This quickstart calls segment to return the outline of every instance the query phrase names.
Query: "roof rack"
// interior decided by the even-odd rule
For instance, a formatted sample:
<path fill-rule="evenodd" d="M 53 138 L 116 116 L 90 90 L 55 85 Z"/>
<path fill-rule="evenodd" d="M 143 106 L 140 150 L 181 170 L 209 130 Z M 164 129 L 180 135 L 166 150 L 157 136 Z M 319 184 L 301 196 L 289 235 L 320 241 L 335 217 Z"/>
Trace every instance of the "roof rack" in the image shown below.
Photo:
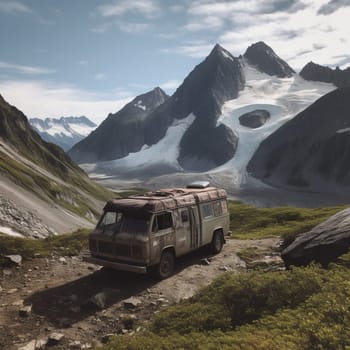
<path fill-rule="evenodd" d="M 206 188 L 210 186 L 210 182 L 208 181 L 195 181 L 191 183 L 186 186 L 186 188 L 191 189 L 191 188 L 196 189 L 202 189 Z"/>

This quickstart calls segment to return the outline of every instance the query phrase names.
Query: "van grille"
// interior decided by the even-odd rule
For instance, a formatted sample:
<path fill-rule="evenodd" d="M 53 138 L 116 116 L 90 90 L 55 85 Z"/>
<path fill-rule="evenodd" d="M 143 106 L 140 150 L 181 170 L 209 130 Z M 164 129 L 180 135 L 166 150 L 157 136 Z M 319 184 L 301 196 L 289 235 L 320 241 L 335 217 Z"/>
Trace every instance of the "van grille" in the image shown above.
<path fill-rule="evenodd" d="M 114 244 L 110 243 L 112 242 L 107 242 L 99 241 L 99 252 L 102 253 L 110 254 L 114 254 Z"/>
<path fill-rule="evenodd" d="M 117 244 L 116 245 L 116 255 L 121 256 L 127 256 L 125 257 L 131 256 L 130 246 L 129 245 Z"/>

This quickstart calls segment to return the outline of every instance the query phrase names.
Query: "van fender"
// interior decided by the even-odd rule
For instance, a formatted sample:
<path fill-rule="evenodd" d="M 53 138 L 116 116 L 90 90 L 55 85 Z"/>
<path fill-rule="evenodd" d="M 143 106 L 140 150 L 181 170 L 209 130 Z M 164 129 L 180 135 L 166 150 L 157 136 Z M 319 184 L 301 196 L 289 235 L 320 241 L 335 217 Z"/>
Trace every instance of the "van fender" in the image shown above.
<path fill-rule="evenodd" d="M 166 246 L 165 246 L 160 249 L 160 253 L 156 260 L 152 262 L 152 265 L 157 264 L 159 263 L 162 255 L 164 251 L 168 250 L 172 251 L 172 254 L 173 252 L 175 259 L 177 255 L 176 252 L 176 250 L 174 245 L 168 245 Z"/>
<path fill-rule="evenodd" d="M 212 236 L 213 239 L 215 232 L 220 231 L 222 232 L 223 243 L 226 243 L 225 234 L 224 230 L 222 226 L 217 226 L 219 227 L 216 227 L 213 229 Z"/>

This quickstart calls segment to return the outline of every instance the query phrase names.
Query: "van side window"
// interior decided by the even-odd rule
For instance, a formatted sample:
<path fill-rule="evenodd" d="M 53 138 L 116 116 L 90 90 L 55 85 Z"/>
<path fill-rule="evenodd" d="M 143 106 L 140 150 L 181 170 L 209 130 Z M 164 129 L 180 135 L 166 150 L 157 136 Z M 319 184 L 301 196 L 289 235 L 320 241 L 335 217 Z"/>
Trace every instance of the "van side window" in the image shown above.
<path fill-rule="evenodd" d="M 226 200 L 222 200 L 221 203 L 222 209 L 222 213 L 225 214 L 228 212 L 227 203 L 227 201 Z"/>
<path fill-rule="evenodd" d="M 189 218 L 188 209 L 184 209 L 186 210 L 181 210 L 181 217 L 182 223 L 188 222 L 189 220 Z"/>
<path fill-rule="evenodd" d="M 157 214 L 154 219 L 152 229 L 153 232 L 157 232 L 159 230 L 163 230 L 169 228 L 170 228 L 173 226 L 173 222 L 171 213 L 160 213 L 162 214 Z"/>
<path fill-rule="evenodd" d="M 222 215 L 222 207 L 220 202 L 218 201 L 213 203 L 214 216 L 218 216 Z"/>
<path fill-rule="evenodd" d="M 201 210 L 202 208 L 202 213 L 204 218 L 208 218 L 213 216 L 213 208 L 211 203 L 206 203 L 208 204 L 203 204 Z"/>

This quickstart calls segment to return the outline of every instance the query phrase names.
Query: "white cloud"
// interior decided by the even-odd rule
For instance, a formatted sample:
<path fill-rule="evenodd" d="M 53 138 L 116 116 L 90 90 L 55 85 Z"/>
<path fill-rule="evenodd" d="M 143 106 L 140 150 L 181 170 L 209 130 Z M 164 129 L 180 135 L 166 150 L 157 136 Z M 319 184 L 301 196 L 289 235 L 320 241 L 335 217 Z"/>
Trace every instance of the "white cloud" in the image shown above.
<path fill-rule="evenodd" d="M 3 1 L 1 2 L 0 3 L 0 12 L 2 12 L 8 14 L 16 15 L 23 14 L 31 14 L 35 12 L 26 5 L 20 2 L 16 1 Z"/>
<path fill-rule="evenodd" d="M 95 75 L 95 79 L 97 80 L 101 80 L 99 81 L 104 80 L 106 79 L 106 75 L 103 73 L 99 73 Z"/>
<path fill-rule="evenodd" d="M 52 83 L 40 81 L 25 81 L 20 80 L 16 81 L 0 81 L 0 90 L 2 95 L 7 101 L 21 110 L 29 117 L 37 117 L 41 118 L 50 117 L 58 117 L 66 115 L 85 115 L 97 123 L 102 122 L 110 112 L 114 113 L 120 109 L 134 97 L 132 93 L 124 90 L 118 89 L 108 94 L 104 94 L 82 90 L 72 85 L 60 85 L 56 83 Z"/>
<path fill-rule="evenodd" d="M 97 33 L 99 34 L 104 33 L 110 29 L 114 24 L 113 22 L 106 22 L 108 23 L 103 23 L 96 26 L 91 29 L 92 32 Z"/>
<path fill-rule="evenodd" d="M 99 14 L 104 17 L 120 17 L 127 13 L 138 13 L 148 18 L 153 18 L 159 15 L 161 11 L 160 7 L 158 5 L 155 1 L 151 0 L 122 0 L 106 5 L 102 5 L 97 8 Z"/>
<path fill-rule="evenodd" d="M 212 49 L 214 45 L 215 44 L 205 42 L 201 40 L 200 41 L 196 41 L 186 42 L 182 45 L 177 47 L 161 49 L 160 51 L 164 53 L 168 53 L 172 54 L 174 53 L 193 58 L 201 58 L 207 56 Z"/>
<path fill-rule="evenodd" d="M 16 73 L 25 74 L 30 74 L 34 75 L 39 74 L 50 74 L 55 72 L 55 70 L 53 70 L 45 68 L 28 66 L 22 65 L 18 65 L 0 61 L 0 70 L 11 71 Z"/>
<path fill-rule="evenodd" d="M 179 87 L 182 82 L 182 81 L 175 79 L 171 80 L 170 80 L 161 84 L 160 87 L 165 90 L 172 92 L 173 91 L 177 88 Z"/>
<path fill-rule="evenodd" d="M 153 28 L 153 25 L 149 23 L 145 23 L 127 22 L 118 22 L 118 25 L 120 29 L 121 30 L 128 33 L 143 33 Z"/>
<path fill-rule="evenodd" d="M 348 20 L 350 16 L 350 7 L 345 5 L 350 0 L 298 0 L 286 0 L 282 1 L 272 0 L 241 0 L 231 1 L 195 0 L 188 3 L 186 24 L 181 28 L 188 36 L 196 32 L 197 37 L 206 37 L 205 42 L 193 43 L 184 43 L 176 47 L 164 48 L 162 52 L 179 54 L 196 58 L 202 58 L 208 55 L 215 42 L 219 43 L 230 51 L 236 56 L 243 54 L 248 46 L 257 41 L 263 41 L 270 46 L 279 56 L 287 61 L 294 69 L 298 70 L 311 60 L 320 64 L 333 66 L 338 64 L 343 66 L 349 62 L 350 42 L 348 38 Z M 331 6 L 332 11 L 328 11 L 326 16 L 320 14 L 320 9 L 326 6 Z M 342 7 L 341 11 L 333 11 L 335 5 Z"/>

